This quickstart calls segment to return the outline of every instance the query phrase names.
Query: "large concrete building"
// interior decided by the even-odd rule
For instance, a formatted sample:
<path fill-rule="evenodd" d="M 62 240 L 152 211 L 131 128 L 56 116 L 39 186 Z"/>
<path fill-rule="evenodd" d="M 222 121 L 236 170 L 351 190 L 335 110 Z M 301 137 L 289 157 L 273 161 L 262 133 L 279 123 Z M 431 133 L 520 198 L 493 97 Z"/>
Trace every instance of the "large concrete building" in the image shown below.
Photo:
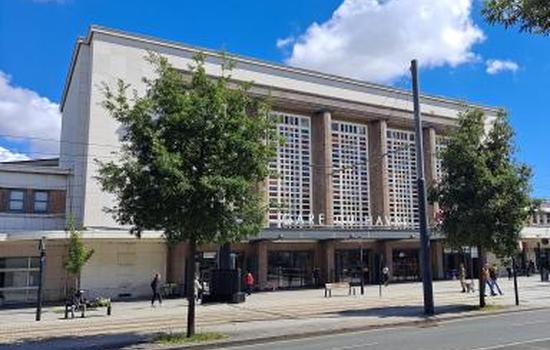
<path fill-rule="evenodd" d="M 255 274 L 259 289 L 305 287 L 326 281 L 354 280 L 362 273 L 368 282 L 377 282 L 381 265 L 389 266 L 394 280 L 414 280 L 419 278 L 419 241 L 415 226 L 418 221 L 412 95 L 404 90 L 243 57 L 229 55 L 236 65 L 232 73 L 234 81 L 253 82 L 251 94 L 259 97 L 271 95 L 277 130 L 286 140 L 271 163 L 278 176 L 266 179 L 263 192 L 269 205 L 265 229 L 257 236 L 232 245 L 238 266 Z M 82 225 L 85 242 L 96 251 L 82 273 L 82 287 L 94 294 L 115 297 L 138 297 L 148 294 L 151 275 L 160 271 L 166 281 L 179 285 L 184 282 L 187 245 L 167 246 L 160 232 L 145 232 L 141 239 L 131 236 L 127 228 L 117 224 L 104 209 L 113 206 L 113 197 L 102 191 L 95 177 L 98 171 L 96 160 L 116 159 L 121 129 L 101 105 L 104 98 L 100 88 L 102 82 L 113 86 L 120 77 L 140 93 L 144 92 L 143 77 L 153 77 L 153 69 L 145 59 L 149 51 L 160 53 L 185 74 L 198 51 L 206 54 L 206 72 L 214 77 L 220 74 L 222 58 L 219 53 L 164 40 L 93 26 L 85 37 L 77 41 L 68 73 L 61 103 L 62 125 L 59 160 L 0 165 L 0 298 L 7 302 L 33 299 L 36 286 L 37 238 L 47 237 L 48 260 L 46 274 L 46 294 L 49 299 L 58 299 L 63 295 L 68 276 L 62 271 L 67 246 L 66 219 L 73 217 Z M 458 113 L 473 105 L 461 101 L 431 96 L 421 96 L 421 105 L 424 121 L 425 164 L 428 184 L 437 180 L 441 170 L 438 151 L 445 146 L 445 132 L 454 127 Z M 445 278 L 454 268 L 453 252 L 446 250 L 435 234 L 432 238 L 432 260 L 436 278 Z M 204 276 L 215 262 L 218 246 L 201 246 L 201 272 Z M 486 112 L 488 124 L 498 111 L 494 108 L 476 106 Z M 434 209 L 429 207 L 431 220 Z"/>

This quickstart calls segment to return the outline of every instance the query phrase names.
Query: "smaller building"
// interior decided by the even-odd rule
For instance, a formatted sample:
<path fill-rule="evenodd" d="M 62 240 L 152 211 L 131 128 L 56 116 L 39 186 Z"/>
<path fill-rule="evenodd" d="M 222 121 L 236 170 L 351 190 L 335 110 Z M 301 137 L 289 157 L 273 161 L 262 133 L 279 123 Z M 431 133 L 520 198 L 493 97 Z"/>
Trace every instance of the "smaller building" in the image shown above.
<path fill-rule="evenodd" d="M 45 295 L 47 299 L 59 299 L 62 295 L 66 281 L 62 266 L 66 248 L 65 234 L 67 177 L 69 172 L 58 167 L 58 159 L 0 163 L 0 304 L 35 301 L 39 274 L 38 241 L 42 236 L 57 237 L 58 239 L 49 240 L 47 248 L 51 256 L 46 267 Z M 51 235 L 56 231 L 58 235 Z"/>
<path fill-rule="evenodd" d="M 550 254 L 550 198 L 542 202 L 540 207 L 535 213 L 531 219 L 529 225 L 522 230 L 521 239 L 520 267 L 524 270 L 529 266 L 530 262 L 534 263 L 537 271 L 542 267 L 549 268 Z"/>

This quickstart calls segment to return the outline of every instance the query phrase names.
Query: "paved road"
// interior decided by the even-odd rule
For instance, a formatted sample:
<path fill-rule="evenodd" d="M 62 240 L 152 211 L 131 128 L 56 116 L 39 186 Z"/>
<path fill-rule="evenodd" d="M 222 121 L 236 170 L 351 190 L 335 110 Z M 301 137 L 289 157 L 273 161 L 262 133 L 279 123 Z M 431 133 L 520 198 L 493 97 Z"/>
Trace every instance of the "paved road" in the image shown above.
<path fill-rule="evenodd" d="M 533 311 L 473 318 L 456 321 L 440 323 L 436 325 L 430 326 L 398 328 L 325 336 L 303 339 L 283 341 L 258 345 L 231 347 L 223 349 L 276 350 L 351 350 L 355 349 L 378 350 L 464 350 L 468 349 L 473 350 L 531 350 L 550 349 L 550 310 L 545 310 Z"/>

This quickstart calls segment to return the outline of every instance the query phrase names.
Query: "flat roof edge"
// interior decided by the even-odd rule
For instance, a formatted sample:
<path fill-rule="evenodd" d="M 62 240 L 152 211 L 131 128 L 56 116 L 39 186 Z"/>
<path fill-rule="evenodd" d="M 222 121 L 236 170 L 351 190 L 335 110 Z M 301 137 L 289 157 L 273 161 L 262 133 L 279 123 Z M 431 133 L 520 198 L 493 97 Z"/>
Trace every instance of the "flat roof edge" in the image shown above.
<path fill-rule="evenodd" d="M 143 34 L 138 34 L 116 29 L 95 25 L 91 25 L 86 37 L 78 39 L 74 49 L 60 104 L 60 110 L 63 111 L 64 106 L 72 75 L 81 44 L 90 44 L 94 33 L 98 33 L 141 42 L 178 49 L 194 53 L 203 52 L 210 56 L 220 58 L 222 53 L 216 50 L 193 46 L 170 40 Z M 410 91 L 381 84 L 373 83 L 365 81 L 302 68 L 293 67 L 279 63 L 228 53 L 227 57 L 238 62 L 261 66 L 294 74 L 304 75 L 317 78 L 348 84 L 351 86 L 355 86 L 374 89 L 384 92 L 388 92 L 398 94 L 404 96 L 413 96 Z M 431 101 L 435 102 L 446 103 L 458 107 L 462 107 L 466 106 L 474 108 L 478 108 L 490 113 L 498 113 L 503 107 L 486 106 L 458 99 L 426 94 L 421 94 L 421 99 L 427 102 Z"/>

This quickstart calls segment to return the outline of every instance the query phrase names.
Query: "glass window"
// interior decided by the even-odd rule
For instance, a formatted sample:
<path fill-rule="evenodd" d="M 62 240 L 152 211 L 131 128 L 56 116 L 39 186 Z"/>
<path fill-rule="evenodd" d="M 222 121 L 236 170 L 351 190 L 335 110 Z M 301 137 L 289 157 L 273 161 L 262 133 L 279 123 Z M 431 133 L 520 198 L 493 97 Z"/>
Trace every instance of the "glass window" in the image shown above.
<path fill-rule="evenodd" d="M 20 190 L 11 190 L 9 193 L 9 205 L 8 207 L 10 211 L 23 211 L 24 205 L 24 191 Z"/>
<path fill-rule="evenodd" d="M 28 258 L 26 257 L 6 257 L 8 258 L 1 257 L 0 260 L 0 270 L 3 269 L 25 269 L 29 267 L 28 262 Z"/>
<path fill-rule="evenodd" d="M 48 192 L 44 191 L 35 191 L 34 194 L 34 198 L 33 211 L 36 212 L 46 212 L 47 210 L 48 198 Z"/>
<path fill-rule="evenodd" d="M 17 303 L 33 301 L 36 296 L 36 289 L 38 285 L 39 275 L 39 270 L 37 266 L 38 257 L 4 257 L 0 259 L 0 305 L 11 303 Z"/>

